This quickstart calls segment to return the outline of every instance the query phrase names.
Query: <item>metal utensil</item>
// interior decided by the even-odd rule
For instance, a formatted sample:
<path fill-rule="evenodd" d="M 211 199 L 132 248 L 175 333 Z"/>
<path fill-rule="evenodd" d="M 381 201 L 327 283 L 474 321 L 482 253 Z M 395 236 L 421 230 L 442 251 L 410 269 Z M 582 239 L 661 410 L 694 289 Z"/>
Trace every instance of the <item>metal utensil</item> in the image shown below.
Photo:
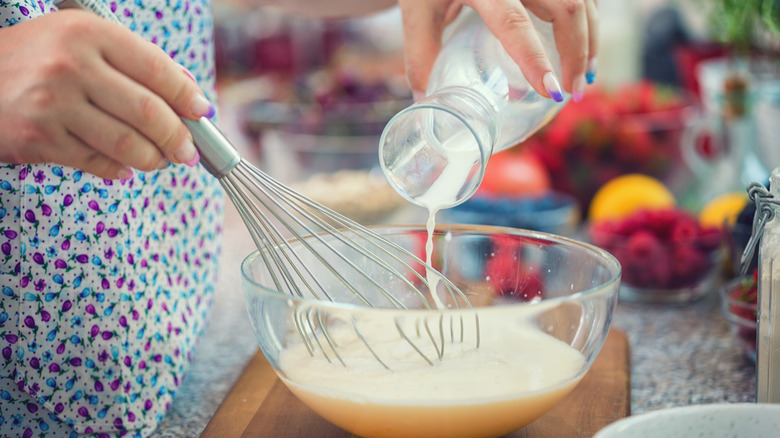
<path fill-rule="evenodd" d="M 334 301 L 332 286 L 324 287 L 323 275 L 330 275 L 357 299 L 358 305 L 407 309 L 408 303 L 399 297 L 410 291 L 427 309 L 437 309 L 438 298 L 437 283 L 444 291 L 445 301 L 455 308 L 470 308 L 471 304 L 464 293 L 432 267 L 407 250 L 344 216 L 288 188 L 243 159 L 226 137 L 209 119 L 190 120 L 181 118 L 192 134 L 203 165 L 220 183 L 240 214 L 266 265 L 276 290 L 299 298 Z M 463 342 L 464 320 L 460 317 L 444 318 L 443 314 L 434 325 L 424 318 L 415 333 L 408 333 L 400 324 L 396 325 L 400 337 L 410 344 L 429 365 L 444 357 L 446 342 Z M 310 353 L 328 355 L 329 351 L 344 364 L 338 354 L 338 348 L 317 318 L 316 312 L 306 312 L 297 316 L 296 326 Z M 98 0 L 61 0 L 58 7 L 75 7 L 89 10 L 104 18 L 119 23 L 117 18 L 106 4 Z M 432 342 L 437 357 L 430 357 L 419 347 L 418 342 Z M 476 344 L 475 348 L 479 346 L 479 320 L 475 315 Z M 378 361 L 389 368 L 385 361 L 374 354 Z"/>

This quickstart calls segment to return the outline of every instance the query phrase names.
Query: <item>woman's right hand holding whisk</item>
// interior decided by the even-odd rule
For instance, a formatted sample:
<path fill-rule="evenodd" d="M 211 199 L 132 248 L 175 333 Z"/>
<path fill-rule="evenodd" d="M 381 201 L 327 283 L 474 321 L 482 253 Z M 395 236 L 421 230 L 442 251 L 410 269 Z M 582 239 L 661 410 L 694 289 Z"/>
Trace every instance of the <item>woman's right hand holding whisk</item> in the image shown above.
<path fill-rule="evenodd" d="M 194 119 L 213 113 L 214 109 L 195 82 L 161 49 L 121 26 L 84 11 L 65 10 L 27 21 L 0 30 L 0 119 L 0 161 L 15 164 L 51 162 L 75 167 L 107 179 L 130 178 L 133 169 L 149 171 L 167 166 L 169 162 L 196 165 L 199 157 L 191 136 L 179 116 Z"/>

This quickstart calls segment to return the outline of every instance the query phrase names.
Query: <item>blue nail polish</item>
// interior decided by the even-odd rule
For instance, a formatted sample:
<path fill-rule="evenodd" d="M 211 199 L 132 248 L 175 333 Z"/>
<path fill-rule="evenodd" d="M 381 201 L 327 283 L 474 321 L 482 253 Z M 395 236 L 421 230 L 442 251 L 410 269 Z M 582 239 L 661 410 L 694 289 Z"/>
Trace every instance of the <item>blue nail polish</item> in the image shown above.
<path fill-rule="evenodd" d="M 561 93 L 557 91 L 549 90 L 548 88 L 548 93 L 549 91 L 550 95 L 555 102 L 561 102 L 563 101 L 563 97 Z"/>
<path fill-rule="evenodd" d="M 586 81 L 588 84 L 592 84 L 595 80 L 595 76 L 596 76 L 595 72 L 594 72 L 589 71 L 585 73 Z"/>

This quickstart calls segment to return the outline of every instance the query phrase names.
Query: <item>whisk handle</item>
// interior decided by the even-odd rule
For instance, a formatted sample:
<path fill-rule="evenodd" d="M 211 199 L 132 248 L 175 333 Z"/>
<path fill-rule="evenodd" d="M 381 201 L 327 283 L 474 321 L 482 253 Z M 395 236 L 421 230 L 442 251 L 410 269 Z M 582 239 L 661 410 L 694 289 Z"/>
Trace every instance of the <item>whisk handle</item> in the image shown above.
<path fill-rule="evenodd" d="M 204 117 L 196 121 L 182 118 L 183 121 L 192 134 L 194 142 L 198 149 L 200 154 L 200 163 L 215 177 L 220 178 L 226 175 L 241 162 L 241 156 L 225 136 L 216 126 L 212 121 Z"/>

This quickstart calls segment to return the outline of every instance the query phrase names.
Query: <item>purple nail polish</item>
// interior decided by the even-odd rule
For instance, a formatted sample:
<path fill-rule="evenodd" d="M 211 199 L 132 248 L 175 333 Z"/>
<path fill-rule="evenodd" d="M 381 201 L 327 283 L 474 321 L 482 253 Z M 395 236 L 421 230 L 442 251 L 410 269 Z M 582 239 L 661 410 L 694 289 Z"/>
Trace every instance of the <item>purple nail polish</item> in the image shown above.
<path fill-rule="evenodd" d="M 543 84 L 553 100 L 556 102 L 563 102 L 563 94 L 561 88 L 557 79 L 553 72 L 547 72 L 543 77 Z"/>
<path fill-rule="evenodd" d="M 202 116 L 210 119 L 212 119 L 216 114 L 216 109 L 214 105 L 212 104 L 210 104 L 209 109 L 209 111 L 205 114 Z"/>

